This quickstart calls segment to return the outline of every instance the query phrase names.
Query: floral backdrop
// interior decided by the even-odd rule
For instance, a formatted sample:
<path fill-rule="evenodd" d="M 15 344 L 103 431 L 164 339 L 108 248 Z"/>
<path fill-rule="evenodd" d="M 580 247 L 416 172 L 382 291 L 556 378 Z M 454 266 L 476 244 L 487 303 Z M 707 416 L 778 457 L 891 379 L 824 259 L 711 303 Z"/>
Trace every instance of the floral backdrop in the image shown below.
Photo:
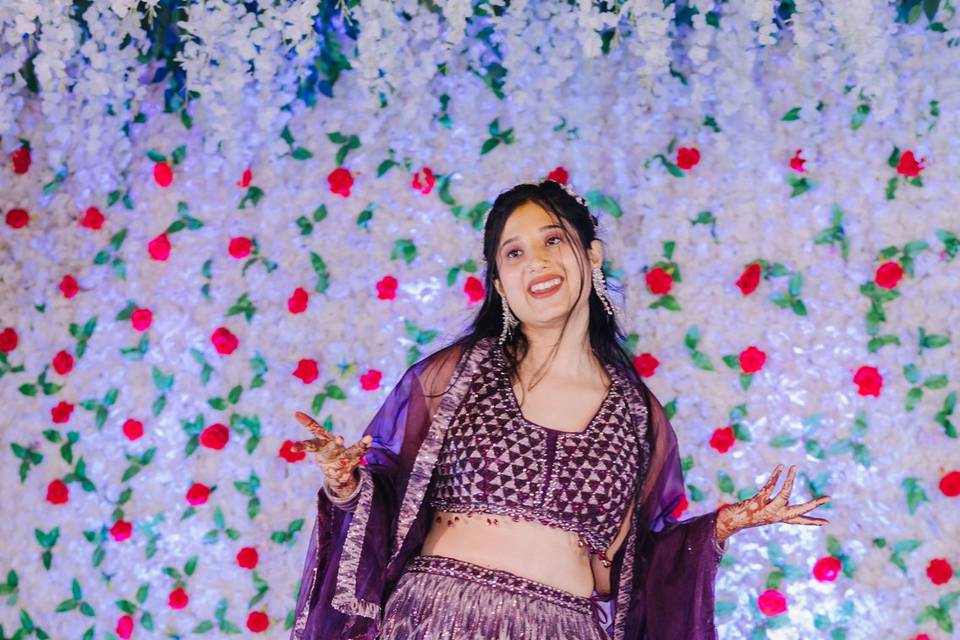
<path fill-rule="evenodd" d="M 623 320 L 635 365 L 670 412 L 679 437 L 688 494 L 675 513 L 683 518 L 753 494 L 778 462 L 800 465 L 792 503 L 829 493 L 833 501 L 811 513 L 832 520 L 826 528 L 773 525 L 736 534 L 718 572 L 716 614 L 721 638 L 893 638 L 938 640 L 959 636 L 960 460 L 957 435 L 959 191 L 960 25 L 951 2 L 851 0 L 647 0 L 555 3 L 471 1 L 279 3 L 167 0 L 85 0 L 69 3 L 10 0 L 0 10 L 0 638 L 124 638 L 247 635 L 288 636 L 321 473 L 291 442 L 308 436 L 291 415 L 305 409 L 350 441 L 358 436 L 406 367 L 460 333 L 484 296 L 480 257 L 483 220 L 497 194 L 517 182 L 550 177 L 575 186 L 599 217 L 608 277 L 625 288 Z"/>

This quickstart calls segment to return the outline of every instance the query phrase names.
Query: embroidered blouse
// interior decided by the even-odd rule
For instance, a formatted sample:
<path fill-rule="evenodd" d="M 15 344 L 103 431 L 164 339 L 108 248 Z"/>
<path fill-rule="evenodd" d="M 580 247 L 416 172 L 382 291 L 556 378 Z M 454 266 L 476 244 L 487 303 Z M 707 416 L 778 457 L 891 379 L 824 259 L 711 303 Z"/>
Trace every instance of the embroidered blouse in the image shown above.
<path fill-rule="evenodd" d="M 436 469 L 443 474 L 444 444 L 448 435 L 454 443 L 459 408 L 469 406 L 468 391 L 490 366 L 489 357 L 497 336 L 488 336 L 471 345 L 461 340 L 429 355 L 409 367 L 365 429 L 374 439 L 359 470 L 360 482 L 355 496 L 335 504 L 321 487 L 315 494 L 316 517 L 307 548 L 290 640 L 376 640 L 384 607 L 410 559 L 418 554 L 434 519 L 429 490 Z M 716 510 L 678 521 L 673 514 L 685 493 L 676 434 L 665 409 L 642 381 L 626 380 L 626 371 L 618 371 L 604 410 L 625 419 L 639 444 L 640 458 L 632 480 L 634 508 L 627 536 L 611 560 L 608 634 L 612 640 L 717 640 L 713 606 L 715 577 L 723 550 L 716 541 Z M 540 446 L 554 447 L 554 463 L 543 467 L 539 486 L 535 477 L 511 499 L 520 503 L 538 486 L 554 496 L 552 513 L 543 510 L 537 515 L 583 531 L 599 543 L 610 536 L 606 525 L 588 524 L 556 510 L 561 502 L 549 491 L 567 491 L 577 483 L 562 478 L 557 460 L 564 455 L 561 443 L 574 445 L 579 438 L 559 434 L 541 439 Z M 611 502 L 596 517 L 602 522 L 614 521 L 613 510 L 623 508 L 623 486 L 598 484 L 594 497 L 607 490 Z M 606 414 L 590 423 L 595 430 L 608 423 Z M 586 462 L 565 466 L 583 472 Z"/>
<path fill-rule="evenodd" d="M 617 535 L 633 490 L 641 455 L 637 429 L 633 429 L 628 406 L 620 391 L 624 383 L 615 367 L 606 367 L 612 383 L 599 409 L 580 432 L 568 432 L 539 425 L 525 419 L 509 379 L 504 351 L 497 341 L 490 340 L 489 356 L 481 361 L 463 403 L 450 424 L 434 468 L 434 476 L 428 498 L 433 509 L 454 512 L 482 512 L 533 520 L 576 533 L 591 552 L 606 549 Z"/>

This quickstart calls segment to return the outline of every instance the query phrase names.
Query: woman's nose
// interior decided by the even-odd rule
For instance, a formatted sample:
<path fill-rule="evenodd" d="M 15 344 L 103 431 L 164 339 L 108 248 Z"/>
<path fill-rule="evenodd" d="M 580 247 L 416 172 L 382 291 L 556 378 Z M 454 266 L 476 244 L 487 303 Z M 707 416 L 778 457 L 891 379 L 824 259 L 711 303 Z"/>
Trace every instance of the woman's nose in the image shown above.
<path fill-rule="evenodd" d="M 548 247 L 535 247 L 531 253 L 531 268 L 542 269 L 548 266 L 549 262 L 547 258 L 548 254 Z"/>

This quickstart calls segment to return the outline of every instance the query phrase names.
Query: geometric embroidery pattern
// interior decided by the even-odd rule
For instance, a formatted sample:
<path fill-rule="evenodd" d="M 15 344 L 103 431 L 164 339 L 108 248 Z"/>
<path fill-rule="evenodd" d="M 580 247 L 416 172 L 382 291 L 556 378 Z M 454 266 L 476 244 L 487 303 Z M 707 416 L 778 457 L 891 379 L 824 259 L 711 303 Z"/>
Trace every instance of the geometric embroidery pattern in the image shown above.
<path fill-rule="evenodd" d="M 590 551 L 605 550 L 617 535 L 636 482 L 641 453 L 637 432 L 622 391 L 627 382 L 616 367 L 604 365 L 612 382 L 603 403 L 587 426 L 581 432 L 566 432 L 535 424 L 524 418 L 508 377 L 503 349 L 495 337 L 487 337 L 489 357 L 482 358 L 468 392 L 446 431 L 430 485 L 429 502 L 433 509 L 464 513 L 480 512 L 538 521 L 546 525 L 577 533 Z"/>

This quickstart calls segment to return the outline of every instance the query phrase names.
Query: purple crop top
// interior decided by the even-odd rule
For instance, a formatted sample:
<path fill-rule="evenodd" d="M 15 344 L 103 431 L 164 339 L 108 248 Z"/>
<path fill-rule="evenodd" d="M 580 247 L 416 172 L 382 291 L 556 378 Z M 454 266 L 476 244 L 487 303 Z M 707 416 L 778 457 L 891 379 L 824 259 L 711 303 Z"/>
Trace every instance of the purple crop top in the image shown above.
<path fill-rule="evenodd" d="M 466 396 L 449 427 L 438 456 L 428 496 L 431 508 L 451 512 L 482 512 L 531 520 L 576 533 L 591 552 L 605 550 L 617 535 L 636 482 L 641 453 L 635 425 L 622 391 L 628 383 L 614 366 L 606 366 L 612 384 L 600 408 L 582 432 L 567 432 L 538 425 L 524 419 L 509 379 L 505 356 L 497 340 L 490 340 L 489 354 L 483 357 Z"/>

